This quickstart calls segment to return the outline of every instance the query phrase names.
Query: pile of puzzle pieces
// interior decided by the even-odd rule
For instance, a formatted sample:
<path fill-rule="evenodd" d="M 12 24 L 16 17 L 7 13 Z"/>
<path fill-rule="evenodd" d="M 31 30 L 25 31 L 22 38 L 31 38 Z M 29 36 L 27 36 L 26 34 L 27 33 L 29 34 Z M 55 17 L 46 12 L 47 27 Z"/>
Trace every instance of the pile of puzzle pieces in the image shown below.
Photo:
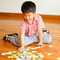
<path fill-rule="evenodd" d="M 42 60 L 42 58 L 44 58 L 43 54 L 40 53 L 36 51 L 29 52 L 30 49 L 34 49 L 32 50 L 37 49 L 41 47 L 37 47 L 33 48 L 29 47 L 25 49 L 24 48 L 23 52 L 19 53 L 16 51 L 11 52 L 13 51 L 11 51 L 7 53 L 5 52 L 0 55 L 11 55 L 7 57 L 10 58 L 15 58 L 17 60 L 29 60 L 33 59 L 34 60 L 39 59 L 37 60 Z M 37 56 L 33 53 L 37 53 L 38 56 Z"/>
<path fill-rule="evenodd" d="M 18 51 L 12 51 L 5 53 L 7 52 L 5 52 L 0 55 L 9 55 L 8 58 L 15 58 L 15 60 L 42 60 L 43 57 L 44 59 L 44 55 L 40 52 L 35 51 L 34 49 L 39 49 L 41 47 L 37 47 L 31 48 L 33 47 L 29 47 L 25 49 L 24 48 L 23 52 L 18 53 Z M 47 53 L 48 56 L 52 55 L 52 53 Z M 48 45 L 49 48 L 53 46 L 52 45 Z M 34 51 L 29 51 L 32 49 Z M 59 60 L 60 60 L 60 58 L 56 58 Z M 36 55 L 35 56 L 35 54 L 36 54 Z"/>

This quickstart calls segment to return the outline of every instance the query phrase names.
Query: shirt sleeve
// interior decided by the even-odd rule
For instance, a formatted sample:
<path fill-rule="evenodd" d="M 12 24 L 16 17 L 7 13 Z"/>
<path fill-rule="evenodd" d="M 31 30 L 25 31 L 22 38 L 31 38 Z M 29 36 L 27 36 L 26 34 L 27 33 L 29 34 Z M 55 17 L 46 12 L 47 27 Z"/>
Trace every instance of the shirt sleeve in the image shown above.
<path fill-rule="evenodd" d="M 20 25 L 20 32 L 21 34 L 25 34 L 25 32 L 26 26 L 24 21 L 22 21 Z"/>
<path fill-rule="evenodd" d="M 39 16 L 38 23 L 38 29 L 44 29 L 45 27 L 44 23 L 41 16 Z"/>

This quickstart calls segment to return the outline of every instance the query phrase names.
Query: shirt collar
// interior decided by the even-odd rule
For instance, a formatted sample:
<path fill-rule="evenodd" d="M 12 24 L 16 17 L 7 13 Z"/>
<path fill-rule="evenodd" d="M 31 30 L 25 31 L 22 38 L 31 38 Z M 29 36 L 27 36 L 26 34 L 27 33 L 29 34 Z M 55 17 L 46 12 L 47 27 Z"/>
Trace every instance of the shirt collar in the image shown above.
<path fill-rule="evenodd" d="M 38 20 L 37 16 L 35 14 L 34 19 L 34 20 Z"/>

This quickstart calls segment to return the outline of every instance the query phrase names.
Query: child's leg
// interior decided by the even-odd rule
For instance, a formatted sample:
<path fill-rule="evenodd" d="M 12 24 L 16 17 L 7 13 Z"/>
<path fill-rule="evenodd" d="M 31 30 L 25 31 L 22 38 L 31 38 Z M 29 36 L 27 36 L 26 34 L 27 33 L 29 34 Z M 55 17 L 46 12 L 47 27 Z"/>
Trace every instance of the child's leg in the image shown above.
<path fill-rule="evenodd" d="M 20 38 L 17 36 L 12 38 L 11 37 L 10 42 L 17 46 L 21 46 L 20 43 Z M 33 41 L 34 41 L 32 37 L 26 36 L 24 38 L 24 46 L 26 46 L 33 43 Z"/>
<path fill-rule="evenodd" d="M 20 43 L 19 45 L 20 41 L 19 42 L 20 38 L 17 36 L 14 37 L 9 40 L 12 44 L 13 44 L 17 46 L 20 46 Z M 18 41 L 18 42 L 17 43 L 17 41 Z"/>
<path fill-rule="evenodd" d="M 43 33 L 42 36 L 42 43 L 50 43 L 52 41 L 52 37 L 50 35 Z M 38 34 L 37 32 L 35 36 L 33 36 L 35 44 L 36 43 L 40 42 L 39 41 L 38 38 Z"/>
<path fill-rule="evenodd" d="M 52 41 L 52 37 L 50 35 L 46 34 L 42 34 L 42 42 L 45 43 L 50 43 Z"/>

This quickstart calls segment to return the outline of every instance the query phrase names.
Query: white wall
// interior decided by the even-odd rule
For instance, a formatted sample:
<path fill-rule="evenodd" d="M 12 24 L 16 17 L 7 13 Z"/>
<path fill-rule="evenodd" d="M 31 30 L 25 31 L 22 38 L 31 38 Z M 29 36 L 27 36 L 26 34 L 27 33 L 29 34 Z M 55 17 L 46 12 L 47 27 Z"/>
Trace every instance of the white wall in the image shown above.
<path fill-rule="evenodd" d="M 60 0 L 29 0 L 34 2 L 35 2 L 35 3 L 37 7 L 36 12 L 37 10 L 37 14 L 41 14 L 50 15 L 60 15 Z M 25 0 L 0 0 L 0 12 L 4 12 L 15 13 L 21 13 L 21 6 L 24 1 L 27 1 Z"/>

